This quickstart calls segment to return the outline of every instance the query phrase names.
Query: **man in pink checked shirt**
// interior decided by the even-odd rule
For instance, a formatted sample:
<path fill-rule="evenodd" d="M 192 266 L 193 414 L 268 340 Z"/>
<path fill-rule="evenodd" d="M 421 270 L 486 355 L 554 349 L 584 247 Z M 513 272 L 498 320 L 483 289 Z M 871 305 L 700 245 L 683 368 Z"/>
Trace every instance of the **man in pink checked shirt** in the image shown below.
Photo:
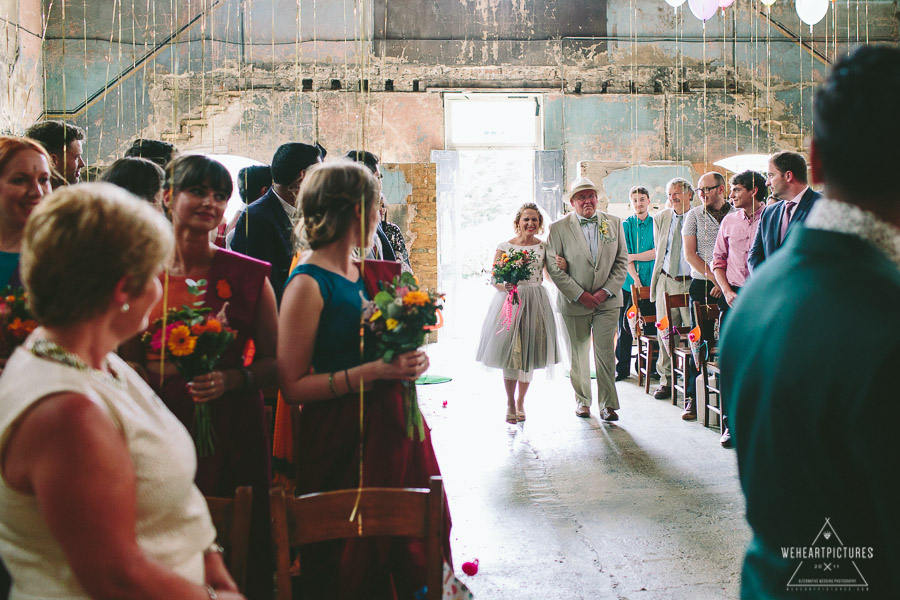
<path fill-rule="evenodd" d="M 767 192 L 764 175 L 748 170 L 732 176 L 730 199 L 737 210 L 725 216 L 718 231 L 711 263 L 716 281 L 723 293 L 717 300 L 723 316 L 736 299 L 738 291 L 744 284 L 749 274 L 747 259 L 751 245 L 756 235 Z"/>

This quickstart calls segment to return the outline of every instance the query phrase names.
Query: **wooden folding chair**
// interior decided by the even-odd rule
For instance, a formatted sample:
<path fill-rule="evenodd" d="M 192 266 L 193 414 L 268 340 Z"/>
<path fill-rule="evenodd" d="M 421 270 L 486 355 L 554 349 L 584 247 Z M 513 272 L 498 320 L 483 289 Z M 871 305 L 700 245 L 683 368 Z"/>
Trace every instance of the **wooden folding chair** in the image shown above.
<path fill-rule="evenodd" d="M 683 399 L 686 395 L 686 388 L 688 373 L 688 360 L 692 360 L 686 337 L 692 328 L 689 323 L 677 327 L 673 325 L 673 314 L 676 309 L 690 307 L 690 299 L 688 293 L 671 295 L 665 292 L 665 308 L 669 323 L 669 334 L 668 345 L 671 362 L 670 374 L 672 395 L 671 397 L 673 406 L 678 404 L 678 395 L 680 391 Z M 681 336 L 677 344 L 676 343 L 676 336 Z M 682 382 L 678 384 L 680 375 Z"/>
<path fill-rule="evenodd" d="M 703 425 L 708 426 L 710 421 L 709 414 L 713 413 L 717 416 L 716 420 L 721 434 L 722 426 L 722 396 L 720 382 L 720 372 L 717 360 L 717 347 L 714 333 L 716 324 L 720 317 L 720 311 L 718 305 L 695 302 L 693 306 L 695 321 L 699 325 L 702 339 L 706 344 L 706 351 L 700 354 L 701 362 L 700 367 L 702 386 L 702 393 L 698 391 L 698 411 Z"/>
<path fill-rule="evenodd" d="M 644 385 L 645 393 L 650 393 L 650 375 L 652 366 L 659 351 L 659 343 L 655 326 L 656 319 L 655 315 L 646 316 L 642 314 L 640 307 L 640 300 L 650 300 L 650 286 L 639 287 L 633 284 L 631 288 L 633 302 L 637 309 L 637 327 L 636 336 L 638 347 L 637 367 L 638 375 L 638 386 Z"/>
<path fill-rule="evenodd" d="M 217 542 L 225 548 L 225 558 L 229 571 L 241 591 L 245 591 L 248 552 L 251 523 L 252 497 L 251 488 L 247 486 L 237 487 L 234 498 L 206 497 L 207 502 L 212 520 L 217 532 Z"/>
<path fill-rule="evenodd" d="M 352 489 L 310 494 L 291 499 L 281 487 L 270 490 L 272 525 L 272 536 L 275 543 L 277 600 L 292 600 L 290 549 L 302 545 L 330 540 L 375 536 L 424 538 L 427 564 L 426 583 L 428 589 L 426 600 L 438 600 L 442 595 L 443 563 L 442 545 L 443 531 L 444 488 L 441 477 L 435 476 L 430 479 L 430 489 L 416 488 L 363 488 L 360 500 L 357 519 L 349 520 L 358 496 L 358 489 Z"/>

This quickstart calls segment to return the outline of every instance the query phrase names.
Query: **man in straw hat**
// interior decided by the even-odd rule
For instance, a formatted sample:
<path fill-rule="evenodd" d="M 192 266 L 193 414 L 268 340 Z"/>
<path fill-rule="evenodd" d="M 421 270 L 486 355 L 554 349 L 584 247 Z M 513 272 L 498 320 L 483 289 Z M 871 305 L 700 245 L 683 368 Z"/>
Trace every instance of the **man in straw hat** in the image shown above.
<path fill-rule="evenodd" d="M 557 301 L 569 338 L 571 350 L 570 380 L 575 391 L 578 417 L 590 418 L 591 394 L 589 356 L 592 336 L 594 351 L 600 418 L 607 421 L 618 420 L 617 410 L 619 405 L 614 378 L 615 361 L 614 346 L 618 314 L 623 301 L 620 293 L 626 276 L 627 248 L 620 218 L 598 211 L 598 190 L 590 179 L 582 176 L 572 184 L 568 199 L 574 211 L 550 225 L 548 257 L 554 259 L 558 256 L 565 259 L 568 267 L 563 271 L 554 260 L 547 260 L 548 273 L 560 292 Z"/>

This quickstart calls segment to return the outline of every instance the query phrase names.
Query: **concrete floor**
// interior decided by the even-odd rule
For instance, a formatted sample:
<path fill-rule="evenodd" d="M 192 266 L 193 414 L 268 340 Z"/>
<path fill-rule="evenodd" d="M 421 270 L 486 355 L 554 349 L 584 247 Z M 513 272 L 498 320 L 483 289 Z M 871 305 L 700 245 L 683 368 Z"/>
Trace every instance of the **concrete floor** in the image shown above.
<path fill-rule="evenodd" d="M 499 372 L 483 369 L 473 361 L 475 343 L 470 334 L 455 338 L 448 335 L 427 349 L 432 363 L 430 373 L 453 376 L 452 383 L 418 387 L 424 414 L 429 423 L 444 477 L 454 524 L 452 538 L 455 568 L 476 598 L 496 600 L 609 598 L 686 599 L 737 598 L 742 554 L 749 539 L 734 452 L 720 448 L 717 431 L 680 420 L 680 409 L 645 394 L 633 378 L 617 384 L 621 406 L 619 422 L 611 425 L 596 418 L 581 419 L 574 416 L 574 398 L 563 364 L 554 380 L 535 378 L 526 401 L 527 421 L 517 426 L 505 424 L 505 397 Z M 461 574 L 461 563 L 479 558 L 480 572 L 472 578 Z"/>

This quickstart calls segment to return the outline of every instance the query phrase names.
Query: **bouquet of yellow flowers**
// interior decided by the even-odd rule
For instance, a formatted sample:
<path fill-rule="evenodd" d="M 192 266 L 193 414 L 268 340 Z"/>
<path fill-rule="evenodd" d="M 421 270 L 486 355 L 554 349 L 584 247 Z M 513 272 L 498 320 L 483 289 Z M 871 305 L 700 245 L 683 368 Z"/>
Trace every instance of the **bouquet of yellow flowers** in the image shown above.
<path fill-rule="evenodd" d="M 228 327 L 224 307 L 217 316 L 211 315 L 212 309 L 204 306 L 204 302 L 199 299 L 190 305 L 169 309 L 166 316 L 157 320 L 142 336 L 143 343 L 153 351 L 162 352 L 165 359 L 174 364 L 179 373 L 188 381 L 213 371 L 222 355 L 235 338 L 235 332 Z M 211 409 L 208 402 L 195 404 L 192 432 L 199 457 L 208 456 L 214 452 L 215 437 L 211 420 Z M 205 294 L 206 280 L 195 281 L 188 278 L 186 282 L 191 294 L 199 298 Z"/>
<path fill-rule="evenodd" d="M 533 272 L 534 252 L 526 250 L 513 250 L 502 253 L 498 260 L 493 263 L 492 268 L 491 283 L 501 284 L 510 283 L 515 287 L 509 292 L 509 304 L 519 304 L 519 299 L 516 286 L 520 281 L 529 279 Z"/>
<path fill-rule="evenodd" d="M 364 323 L 375 335 L 375 356 L 382 358 L 385 362 L 391 362 L 396 355 L 415 350 L 424 345 L 427 332 L 425 328 L 437 324 L 437 313 L 442 307 L 444 295 L 429 291 L 420 290 L 415 277 L 406 271 L 390 283 L 380 282 L 381 289 L 364 308 L 363 317 Z M 415 383 L 403 381 L 403 396 L 408 439 L 424 440 L 424 424 L 417 400 Z"/>
<path fill-rule="evenodd" d="M 13 288 L 7 285 L 0 294 L 0 327 L 2 327 L 2 334 L 0 334 L 0 358 L 8 359 L 16 348 L 23 343 L 28 336 L 38 325 L 27 306 L 25 293 L 23 287 Z"/>

